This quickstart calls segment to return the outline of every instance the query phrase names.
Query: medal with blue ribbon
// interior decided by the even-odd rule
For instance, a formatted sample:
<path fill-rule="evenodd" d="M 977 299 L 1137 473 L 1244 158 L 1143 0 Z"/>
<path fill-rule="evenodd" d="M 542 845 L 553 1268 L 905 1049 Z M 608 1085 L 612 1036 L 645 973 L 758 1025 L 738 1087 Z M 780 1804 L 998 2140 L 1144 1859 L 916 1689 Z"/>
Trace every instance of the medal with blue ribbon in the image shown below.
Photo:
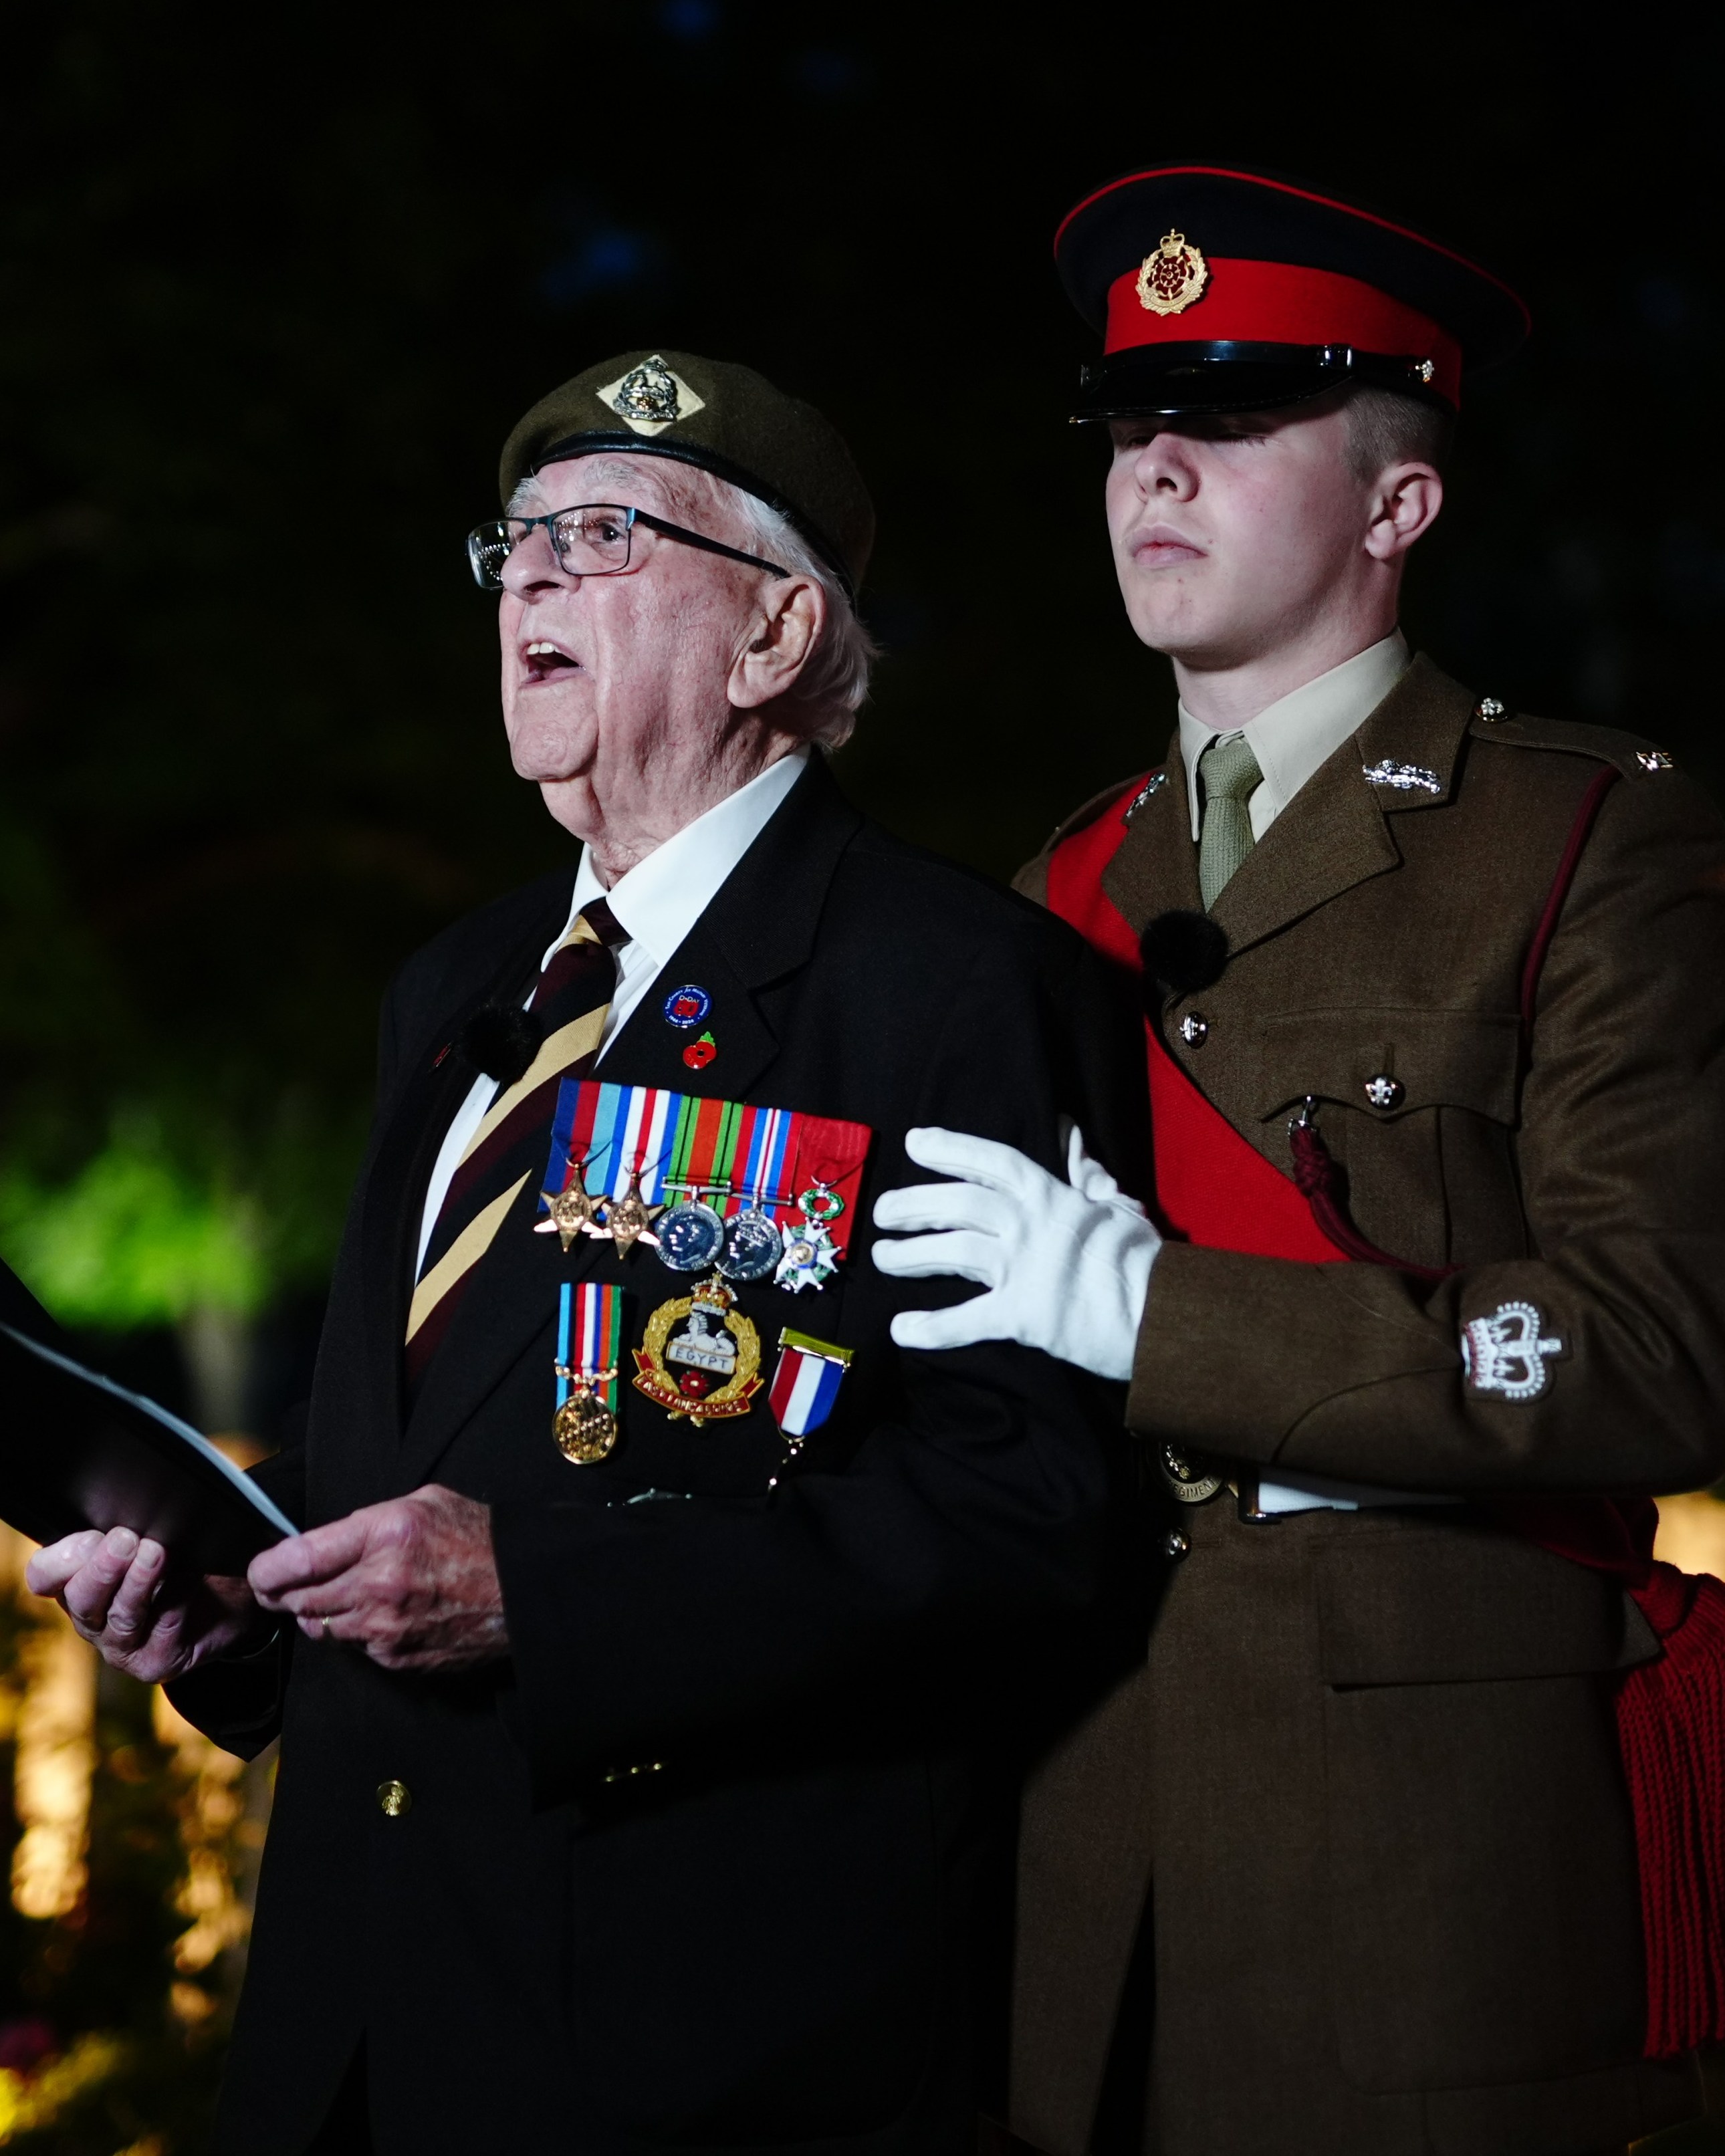
<path fill-rule="evenodd" d="M 787 1328 L 781 1332 L 779 1360 L 768 1392 L 769 1405 L 793 1455 L 800 1448 L 803 1440 L 828 1419 L 835 1404 L 840 1384 L 852 1359 L 853 1351 Z"/>
<path fill-rule="evenodd" d="M 594 1464 L 614 1450 L 619 1437 L 617 1383 L 621 1352 L 623 1291 L 614 1285 L 562 1283 L 560 1290 L 555 1374 L 557 1389 L 552 1434 L 563 1455 L 575 1464 Z"/>

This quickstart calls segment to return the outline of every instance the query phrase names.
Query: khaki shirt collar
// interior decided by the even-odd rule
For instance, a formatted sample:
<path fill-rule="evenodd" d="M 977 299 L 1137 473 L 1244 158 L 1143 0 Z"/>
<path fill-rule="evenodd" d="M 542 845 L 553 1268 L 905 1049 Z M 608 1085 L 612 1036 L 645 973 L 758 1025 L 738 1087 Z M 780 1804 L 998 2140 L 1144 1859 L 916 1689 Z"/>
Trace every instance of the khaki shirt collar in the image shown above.
<path fill-rule="evenodd" d="M 1259 839 L 1298 792 L 1389 693 L 1409 665 L 1409 649 L 1399 630 L 1268 706 L 1241 729 L 1249 739 L 1265 778 L 1248 803 L 1254 839 Z M 1199 840 L 1201 814 L 1198 778 L 1198 761 L 1219 732 L 1195 717 L 1181 704 L 1178 710 L 1179 742 L 1186 771 L 1192 837 Z"/>

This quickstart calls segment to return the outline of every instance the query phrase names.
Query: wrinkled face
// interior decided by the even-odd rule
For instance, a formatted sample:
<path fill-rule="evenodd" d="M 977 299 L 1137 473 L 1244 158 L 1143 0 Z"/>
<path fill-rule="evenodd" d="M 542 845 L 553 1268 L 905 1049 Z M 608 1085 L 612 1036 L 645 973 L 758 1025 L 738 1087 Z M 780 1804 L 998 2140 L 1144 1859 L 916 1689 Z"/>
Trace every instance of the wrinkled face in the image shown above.
<path fill-rule="evenodd" d="M 1117 572 L 1132 625 L 1145 644 L 1197 667 L 1241 665 L 1300 635 L 1364 564 L 1374 490 L 1350 469 L 1347 413 L 1328 402 L 1267 413 L 1116 422 L 1106 504 Z"/>
<path fill-rule="evenodd" d="M 514 550 L 504 568 L 500 615 L 504 716 L 515 770 L 543 786 L 590 788 L 603 794 L 638 781 L 655 767 L 700 760 L 708 743 L 715 754 L 735 719 L 726 691 L 733 668 L 758 625 L 762 573 L 636 526 L 627 571 L 583 578 L 561 570 L 542 526 Z M 516 507 L 530 516 L 596 501 L 635 507 L 732 544 L 738 541 L 705 477 L 656 459 L 608 452 L 546 466 Z"/>

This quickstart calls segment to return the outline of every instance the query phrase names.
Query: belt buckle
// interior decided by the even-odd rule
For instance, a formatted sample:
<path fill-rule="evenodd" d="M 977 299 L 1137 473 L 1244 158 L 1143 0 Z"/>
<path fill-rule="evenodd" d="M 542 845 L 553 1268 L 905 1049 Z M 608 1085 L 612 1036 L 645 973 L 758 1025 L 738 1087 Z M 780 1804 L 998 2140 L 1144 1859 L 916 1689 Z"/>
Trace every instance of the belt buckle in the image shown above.
<path fill-rule="evenodd" d="M 1177 1502 L 1191 1506 L 1210 1502 L 1226 1486 L 1223 1476 L 1209 1472 L 1203 1462 L 1192 1460 L 1178 1447 L 1164 1441 L 1158 1447 L 1158 1464 L 1167 1487 Z"/>
<path fill-rule="evenodd" d="M 1227 1486 L 1237 1500 L 1237 1515 L 1240 1523 L 1252 1525 L 1275 1524 L 1281 1516 L 1262 1510 L 1259 1504 L 1260 1478 L 1256 1476 L 1240 1476 L 1229 1480 Z"/>

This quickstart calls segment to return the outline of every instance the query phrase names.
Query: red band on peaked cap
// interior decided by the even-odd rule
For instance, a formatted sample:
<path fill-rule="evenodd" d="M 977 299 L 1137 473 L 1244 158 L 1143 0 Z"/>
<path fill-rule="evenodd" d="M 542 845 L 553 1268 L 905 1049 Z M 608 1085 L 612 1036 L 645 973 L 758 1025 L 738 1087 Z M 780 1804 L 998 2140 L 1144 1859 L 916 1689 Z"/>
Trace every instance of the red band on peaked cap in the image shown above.
<path fill-rule="evenodd" d="M 1386 217 L 1269 172 L 1204 164 L 1171 164 L 1134 172 L 1091 192 L 1062 221 L 1055 238 L 1056 267 L 1070 299 L 1121 361 L 1139 353 L 1150 364 L 1163 344 L 1347 346 L 1381 357 L 1430 357 L 1438 371 L 1430 387 L 1453 407 L 1459 372 L 1470 375 L 1507 359 L 1527 336 L 1527 310 L 1503 280 L 1450 248 Z M 1119 291 L 1169 230 L 1180 232 L 1211 268 L 1209 287 L 1179 314 L 1157 317 Z M 1213 355 L 1219 375 L 1230 357 L 1220 350 Z"/>
<path fill-rule="evenodd" d="M 1159 315 L 1144 306 L 1137 293 L 1138 265 L 1117 278 L 1110 288 L 1104 350 L 1106 356 L 1162 344 L 1187 345 L 1226 340 L 1302 346 L 1348 345 L 1365 353 L 1430 360 L 1436 369 L 1430 387 L 1453 408 L 1459 403 L 1463 357 L 1458 342 L 1430 318 L 1368 284 L 1347 275 L 1282 262 L 1207 258 L 1208 279 L 1199 296 L 1178 314 Z"/>

